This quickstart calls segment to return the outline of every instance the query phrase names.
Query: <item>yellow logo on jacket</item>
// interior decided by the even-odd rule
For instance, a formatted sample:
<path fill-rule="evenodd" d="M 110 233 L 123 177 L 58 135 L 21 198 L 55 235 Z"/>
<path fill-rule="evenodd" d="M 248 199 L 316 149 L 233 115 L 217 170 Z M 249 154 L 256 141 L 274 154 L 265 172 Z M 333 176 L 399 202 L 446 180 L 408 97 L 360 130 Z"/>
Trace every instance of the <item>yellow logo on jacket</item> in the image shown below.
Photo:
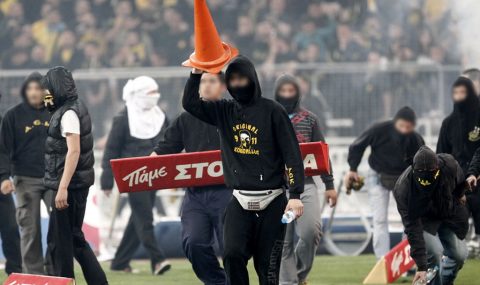
<path fill-rule="evenodd" d="M 258 132 L 258 128 L 253 125 L 244 123 L 233 126 L 234 139 L 237 144 L 234 148 L 234 152 L 241 154 L 250 155 L 259 155 L 260 151 L 255 147 L 258 142 L 257 136 Z"/>
<path fill-rule="evenodd" d="M 49 122 L 47 121 L 42 122 L 41 120 L 37 119 L 33 121 L 31 125 L 29 125 L 25 126 L 25 131 L 24 129 L 25 134 L 30 132 L 33 128 L 41 126 L 47 127 L 48 129 L 49 125 Z"/>
<path fill-rule="evenodd" d="M 474 130 L 470 131 L 468 137 L 469 141 L 475 142 L 479 140 L 480 140 L 480 127 L 475 126 Z"/>

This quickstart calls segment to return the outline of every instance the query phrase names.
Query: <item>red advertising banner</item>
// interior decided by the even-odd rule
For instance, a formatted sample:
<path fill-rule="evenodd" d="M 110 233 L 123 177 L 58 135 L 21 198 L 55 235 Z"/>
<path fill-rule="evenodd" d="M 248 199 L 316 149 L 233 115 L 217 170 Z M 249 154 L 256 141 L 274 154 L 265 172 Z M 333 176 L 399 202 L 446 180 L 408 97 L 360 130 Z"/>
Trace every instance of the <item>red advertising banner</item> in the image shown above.
<path fill-rule="evenodd" d="M 26 274 L 12 273 L 3 284 L 6 285 L 75 285 L 75 281 L 73 279 L 67 278 L 47 276 Z"/>
<path fill-rule="evenodd" d="M 406 272 L 416 264 L 410 255 L 410 246 L 407 239 L 405 239 L 393 248 L 390 252 L 385 255 L 386 270 L 387 274 L 387 279 L 388 283 L 392 283 L 399 278 L 402 274 Z"/>
<path fill-rule="evenodd" d="M 220 155 L 220 151 L 205 151 L 207 152 L 184 153 L 158 156 L 154 157 L 141 157 L 118 159 L 111 160 L 111 164 L 116 183 L 120 192 L 129 192 L 146 191 L 175 188 L 191 187 L 223 184 L 223 169 Z M 311 176 L 328 173 L 330 169 L 328 154 L 328 145 L 321 142 L 308 143 L 300 144 L 306 175 Z"/>

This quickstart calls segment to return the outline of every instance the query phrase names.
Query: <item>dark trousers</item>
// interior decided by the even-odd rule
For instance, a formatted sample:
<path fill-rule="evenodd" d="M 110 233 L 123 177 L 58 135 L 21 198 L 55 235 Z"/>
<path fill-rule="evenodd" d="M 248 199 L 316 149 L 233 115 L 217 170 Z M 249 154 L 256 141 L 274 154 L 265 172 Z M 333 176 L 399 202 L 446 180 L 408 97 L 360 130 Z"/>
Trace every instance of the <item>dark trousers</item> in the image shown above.
<path fill-rule="evenodd" d="M 468 209 L 473 219 L 474 223 L 475 231 L 476 235 L 480 236 L 480 187 L 478 187 L 471 193 L 467 193 L 467 203 Z"/>
<path fill-rule="evenodd" d="M 15 207 L 12 194 L 4 195 L 0 193 L 0 215 L 1 219 L 0 226 L 0 234 L 2 242 L 2 249 L 6 259 L 6 265 L 5 270 L 7 274 L 16 273 L 21 273 L 22 269 L 20 245 L 20 238 L 19 231 L 15 216 Z"/>
<path fill-rule="evenodd" d="M 48 264 L 51 264 L 52 268 L 47 270 L 49 272 L 53 271 L 53 275 L 63 277 L 74 278 L 74 266 L 73 259 L 75 258 L 81 267 L 87 284 L 92 285 L 101 285 L 108 284 L 105 274 L 96 257 L 85 238 L 82 229 L 88 194 L 88 189 L 83 190 L 77 189 L 68 191 L 68 208 L 60 211 L 53 206 L 50 218 L 48 234 L 47 238 L 48 242 Z M 53 196 L 52 206 L 54 202 L 56 191 Z"/>
<path fill-rule="evenodd" d="M 232 197 L 232 191 L 223 187 L 211 187 L 188 189 L 183 202 L 181 218 L 182 224 L 182 243 L 185 254 L 191 263 L 196 276 L 206 285 L 223 285 L 227 284 L 227 280 L 226 275 L 219 262 L 214 250 L 214 237 L 216 236 L 220 250 L 223 254 L 223 218 L 226 207 Z"/>
<path fill-rule="evenodd" d="M 253 256 L 254 266 L 258 276 L 260 285 L 272 285 L 279 284 L 279 273 L 281 262 L 282 252 L 286 226 L 281 223 L 281 218 L 284 212 L 287 202 L 286 195 L 280 195 L 270 203 L 267 208 L 261 211 L 245 211 L 234 197 L 227 207 L 225 219 L 224 232 L 224 266 L 231 285 L 249 285 L 249 280 L 247 266 L 248 260 Z"/>
<path fill-rule="evenodd" d="M 153 218 L 153 214 L 152 210 L 154 206 L 156 191 L 151 191 L 147 192 L 128 193 L 131 210 L 131 215 L 121 241 L 111 265 L 112 270 L 123 270 L 130 266 L 130 261 L 141 243 L 150 255 L 152 271 L 154 270 L 156 264 L 165 260 L 165 255 L 158 245 L 154 233 Z"/>

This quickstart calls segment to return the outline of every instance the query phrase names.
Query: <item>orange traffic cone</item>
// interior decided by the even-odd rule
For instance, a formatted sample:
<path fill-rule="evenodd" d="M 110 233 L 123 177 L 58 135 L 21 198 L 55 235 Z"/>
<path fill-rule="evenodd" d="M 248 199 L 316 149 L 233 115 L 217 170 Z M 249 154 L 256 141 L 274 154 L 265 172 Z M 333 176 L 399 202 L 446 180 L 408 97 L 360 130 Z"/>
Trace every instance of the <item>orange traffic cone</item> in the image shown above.
<path fill-rule="evenodd" d="M 238 55 L 238 50 L 229 44 L 222 42 L 216 28 L 205 0 L 195 0 L 194 5 L 194 13 L 195 51 L 190 56 L 182 65 L 184 66 L 197 68 L 212 73 L 219 73 L 230 60 Z"/>

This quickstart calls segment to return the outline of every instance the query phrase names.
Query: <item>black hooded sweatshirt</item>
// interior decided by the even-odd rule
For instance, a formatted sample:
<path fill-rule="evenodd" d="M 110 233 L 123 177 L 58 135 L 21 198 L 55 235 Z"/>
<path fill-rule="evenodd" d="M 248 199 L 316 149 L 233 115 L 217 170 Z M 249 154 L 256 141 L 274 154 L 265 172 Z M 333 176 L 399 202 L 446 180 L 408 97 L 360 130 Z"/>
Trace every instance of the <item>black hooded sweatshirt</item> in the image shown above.
<path fill-rule="evenodd" d="M 63 174 L 66 157 L 68 149 L 66 140 L 61 133 L 61 119 L 66 111 L 71 110 L 75 112 L 79 119 L 80 125 L 80 156 L 76 168 L 67 190 L 84 190 L 89 188 L 94 182 L 94 161 L 92 127 L 91 119 L 84 103 L 79 100 L 74 80 L 71 73 L 63 67 L 56 67 L 49 70 L 42 81 L 43 87 L 48 90 L 53 97 L 54 108 L 48 131 L 48 136 L 45 145 L 45 168 L 44 183 L 49 189 L 58 190 L 59 184 Z"/>
<path fill-rule="evenodd" d="M 348 162 L 351 170 L 356 172 L 365 150 L 369 145 L 371 148 L 371 153 L 368 160 L 370 167 L 378 173 L 393 175 L 399 175 L 410 165 L 415 154 L 420 147 L 424 145 L 424 141 L 420 134 L 416 132 L 409 135 L 402 135 L 397 132 L 394 126 L 395 119 L 374 124 L 359 136 L 350 146 L 348 156 Z"/>
<path fill-rule="evenodd" d="M 468 215 L 465 206 L 461 205 L 459 199 L 465 194 L 465 182 L 463 172 L 459 165 L 451 155 L 447 154 L 437 154 L 438 166 L 440 170 L 438 180 L 434 189 L 431 190 L 430 198 L 425 199 L 425 190 L 419 189 L 414 180 L 413 166 L 409 166 L 399 178 L 393 191 L 394 196 L 397 203 L 397 208 L 400 214 L 411 249 L 410 254 L 417 264 L 419 272 L 427 270 L 427 259 L 425 242 L 423 236 L 423 230 L 435 236 L 438 230 L 441 225 L 446 226 L 452 230 L 459 239 L 464 239 L 468 230 Z"/>
<path fill-rule="evenodd" d="M 299 143 L 316 142 L 325 142 L 325 139 L 320 127 L 318 117 L 308 110 L 301 107 L 301 97 L 302 97 L 297 80 L 293 76 L 287 75 L 282 75 L 277 80 L 275 84 L 275 100 L 281 104 L 286 110 L 293 126 Z M 296 90 L 296 96 L 286 99 L 279 96 L 279 89 L 286 84 L 292 84 Z M 330 166 L 330 174 L 321 175 L 321 178 L 327 190 L 334 189 L 334 181 L 332 169 Z M 305 177 L 305 184 L 313 183 L 313 177 Z"/>
<path fill-rule="evenodd" d="M 21 88 L 21 94 L 23 102 L 13 107 L 6 113 L 1 126 L 0 133 L 0 181 L 4 181 L 11 176 L 25 176 L 38 178 L 42 178 L 44 174 L 44 163 L 31 163 L 34 162 L 40 162 L 44 160 L 45 144 L 51 114 L 44 107 L 38 108 L 33 107 L 27 102 L 26 95 L 26 87 L 32 82 L 36 82 L 40 84 L 42 77 L 40 73 L 35 72 L 29 75 L 24 82 Z"/>
<path fill-rule="evenodd" d="M 480 146 L 480 101 L 476 95 L 472 81 L 464 77 L 459 77 L 453 85 L 452 89 L 459 86 L 464 86 L 467 91 L 467 98 L 462 102 L 454 103 L 454 108 L 452 112 L 442 123 L 437 144 L 436 153 L 447 153 L 452 155 L 457 160 L 465 174 L 467 175 L 470 162 L 475 152 Z"/>
<path fill-rule="evenodd" d="M 221 147 L 224 176 L 227 186 L 234 189 L 255 191 L 256 190 L 276 189 L 288 185 L 291 199 L 299 199 L 304 187 L 304 168 L 296 135 L 285 109 L 276 102 L 262 97 L 259 81 L 253 64 L 245 57 L 239 56 L 229 64 L 226 73 L 227 88 L 234 98 L 238 98 L 238 91 L 228 85 L 229 80 L 234 72 L 248 77 L 250 84 L 247 88 L 249 96 L 244 96 L 241 104 L 238 100 L 202 101 L 199 96 L 199 87 L 201 74 L 191 74 L 186 84 L 183 99 L 183 108 L 194 116 L 207 123 L 217 127 L 221 138 Z M 287 170 L 287 178 L 285 174 L 285 166 Z"/>

